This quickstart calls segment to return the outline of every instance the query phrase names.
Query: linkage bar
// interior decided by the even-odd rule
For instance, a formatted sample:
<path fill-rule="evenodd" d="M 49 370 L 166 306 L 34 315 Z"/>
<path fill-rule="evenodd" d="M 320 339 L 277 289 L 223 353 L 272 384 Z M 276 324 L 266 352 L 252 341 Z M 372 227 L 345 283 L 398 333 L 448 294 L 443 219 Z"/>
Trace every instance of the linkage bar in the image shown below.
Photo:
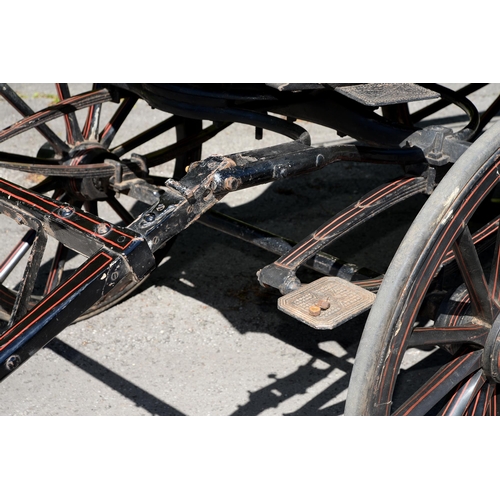
<path fill-rule="evenodd" d="M 355 203 L 349 206 L 319 228 L 272 264 L 267 266 L 259 272 L 259 281 L 264 286 L 271 286 L 279 289 L 283 295 L 299 288 L 301 284 L 295 275 L 297 268 L 322 249 L 344 234 L 392 206 L 418 193 L 427 192 L 429 185 L 428 179 L 421 177 L 400 179 L 372 191 Z"/>
<path fill-rule="evenodd" d="M 200 217 L 199 222 L 204 225 L 239 239 L 280 256 L 288 252 L 292 247 L 296 245 L 296 242 L 279 236 L 224 214 L 211 210 Z M 369 277 L 374 278 L 379 276 L 379 274 L 366 268 L 360 268 L 354 264 L 345 262 L 334 256 L 319 251 L 318 253 L 305 262 L 304 266 L 316 271 L 327 276 L 338 276 L 348 281 L 355 280 L 365 280 Z"/>
<path fill-rule="evenodd" d="M 406 164 L 421 165 L 424 159 L 421 150 L 414 148 L 387 150 L 350 145 L 323 147 L 312 147 L 296 142 L 241 153 L 224 156 L 211 156 L 202 161 L 191 164 L 187 173 L 180 181 L 168 180 L 166 189 L 157 202 L 129 227 L 142 235 L 148 240 L 154 252 L 170 239 L 186 228 L 230 192 L 278 180 L 302 175 L 308 172 L 319 170 L 335 163 L 346 161 L 387 164 Z"/>

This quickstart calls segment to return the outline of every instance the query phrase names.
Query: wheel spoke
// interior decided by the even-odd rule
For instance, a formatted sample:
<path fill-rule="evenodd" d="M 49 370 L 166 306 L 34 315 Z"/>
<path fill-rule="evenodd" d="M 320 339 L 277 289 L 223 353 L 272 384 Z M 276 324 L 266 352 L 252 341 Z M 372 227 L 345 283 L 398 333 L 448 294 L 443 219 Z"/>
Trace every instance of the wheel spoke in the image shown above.
<path fill-rule="evenodd" d="M 131 96 L 125 98 L 120 105 L 113 116 L 105 127 L 101 133 L 99 140 L 104 148 L 108 148 L 112 142 L 116 134 L 133 108 L 138 99 L 138 96 Z"/>
<path fill-rule="evenodd" d="M 491 267 L 489 282 L 489 287 L 493 300 L 500 301 L 500 281 L 499 277 L 500 271 L 500 231 L 497 231 L 497 234 L 493 259 Z"/>
<path fill-rule="evenodd" d="M 488 415 L 492 416 L 496 416 L 499 414 L 500 408 L 500 400 L 499 387 L 497 383 L 494 388 L 493 393 L 490 404 L 488 408 Z"/>
<path fill-rule="evenodd" d="M 453 249 L 457 262 L 459 268 L 468 290 L 472 305 L 477 316 L 491 323 L 493 319 L 492 304 L 491 297 L 481 264 L 468 227 L 466 226 L 462 233 L 454 244 Z"/>
<path fill-rule="evenodd" d="M 10 318 L 15 301 L 15 294 L 10 290 L 4 286 L 0 284 L 0 317 L 8 321 Z"/>
<path fill-rule="evenodd" d="M 459 383 L 471 374 L 480 368 L 481 363 L 482 351 L 475 351 L 470 353 L 457 357 L 442 367 L 410 398 L 395 412 L 395 415 L 423 415 L 431 409 Z"/>
<path fill-rule="evenodd" d="M 181 118 L 177 116 L 173 116 L 157 124 L 149 129 L 117 146 L 110 151 L 119 157 L 120 157 L 134 149 L 151 140 L 163 133 L 173 128 L 181 122 Z"/>
<path fill-rule="evenodd" d="M 494 188 L 499 183 L 500 149 L 500 124 L 494 124 L 455 163 L 440 182 L 416 217 L 391 262 L 367 321 L 356 356 L 345 407 L 345 415 L 384 415 L 392 412 L 396 415 L 416 415 L 433 414 L 447 404 L 442 413 L 496 413 L 496 398 L 487 387 L 496 376 L 497 323 L 500 306 L 493 299 L 484 273 L 490 266 L 498 225 L 498 210 L 493 210 L 490 202 Z M 401 371 L 402 362 L 412 362 L 411 352 L 405 355 L 410 346 L 442 345 L 440 352 L 429 356 L 424 365 Z M 430 319 L 436 321 L 431 328 L 414 328 L 415 322 Z M 487 216 L 490 222 L 472 236 L 469 228 L 481 224 Z M 402 405 L 399 398 L 406 398 Z M 428 375 L 428 369 L 436 370 Z"/>
<path fill-rule="evenodd" d="M 122 220 L 125 225 L 131 224 L 135 220 L 131 213 L 127 210 L 125 208 L 115 197 L 110 197 L 106 200 L 109 205 Z"/>
<path fill-rule="evenodd" d="M 45 233 L 41 230 L 38 230 L 31 247 L 31 251 L 20 286 L 13 309 L 11 318 L 8 325 L 9 328 L 19 319 L 26 314 L 28 310 L 37 275 L 39 271 L 41 262 L 45 248 L 47 240 Z"/>
<path fill-rule="evenodd" d="M 36 185 L 30 188 L 30 190 L 39 194 L 45 194 L 52 191 L 54 192 L 54 198 L 56 198 L 57 191 L 60 183 L 57 178 L 51 177 L 47 177 Z"/>
<path fill-rule="evenodd" d="M 165 163 L 176 158 L 180 155 L 184 154 L 202 144 L 215 136 L 222 130 L 230 125 L 230 123 L 218 123 L 208 127 L 194 137 L 188 137 L 157 151 L 143 155 L 149 168 Z"/>
<path fill-rule="evenodd" d="M 46 295 L 54 289 L 61 283 L 65 264 L 67 260 L 69 249 L 61 243 L 58 243 L 57 250 L 50 269 L 44 292 L 44 295 Z"/>
<path fill-rule="evenodd" d="M 99 127 L 101 112 L 102 104 L 97 104 L 90 107 L 88 111 L 87 117 L 83 129 L 83 135 L 84 139 L 89 140 L 97 141 L 99 133 Z M 92 90 L 97 90 L 100 88 L 99 84 L 93 84 Z"/>
<path fill-rule="evenodd" d="M 486 382 L 486 378 L 482 370 L 479 370 L 473 375 L 456 390 L 452 397 L 440 413 L 443 416 L 460 416 L 464 414 L 471 403 L 474 401 L 475 397 Z"/>
<path fill-rule="evenodd" d="M 480 255 L 484 245 L 486 247 L 489 246 L 487 241 L 488 237 L 492 235 L 498 231 L 499 226 L 500 216 L 494 219 L 479 230 L 474 233 L 472 237 L 473 242 L 477 249 L 477 251 Z M 452 249 L 446 253 L 441 265 L 444 266 L 449 264 L 456 259 Z"/>
<path fill-rule="evenodd" d="M 24 118 L 35 114 L 31 107 L 26 104 L 11 87 L 4 83 L 5 84 L 0 84 L 0 93 L 9 104 L 11 104 Z M 69 151 L 69 147 L 45 124 L 39 124 L 36 128 L 39 133 L 49 142 L 57 153 L 61 155 L 65 152 Z"/>
<path fill-rule="evenodd" d="M 48 159 L 38 158 L 30 156 L 17 154 L 13 153 L 4 152 L 0 152 L 0 163 L 6 166 L 4 168 L 9 168 L 9 163 L 22 165 L 23 164 L 27 164 L 31 166 L 36 168 L 37 165 L 59 165 L 59 161 Z"/>
<path fill-rule="evenodd" d="M 80 95 L 72 97 L 55 105 L 51 106 L 24 118 L 0 132 L 0 142 L 3 142 L 30 129 L 35 128 L 51 120 L 64 116 L 69 110 L 72 111 L 84 108 L 96 104 L 109 101 L 111 100 L 111 94 L 106 88 L 98 91 L 84 93 Z"/>
<path fill-rule="evenodd" d="M 420 328 L 415 328 L 409 340 L 409 347 L 417 347 L 452 344 L 472 344 L 480 346 L 484 346 L 485 340 L 490 330 L 483 325 L 469 324 L 471 325 L 440 327 Z"/>
<path fill-rule="evenodd" d="M 35 112 L 8 86 L 0 87 L 0 93 L 22 116 L 10 126 L 0 131 L 0 144 L 37 127 L 45 139 L 40 140 L 35 153 L 17 154 L 0 151 L 0 166 L 46 178 L 31 188 L 33 176 L 23 176 L 30 183 L 24 188 L 67 203 L 76 208 L 84 207 L 87 212 L 97 214 L 104 204 L 108 204 L 119 216 L 125 225 L 132 223 L 135 219 L 130 212 L 109 193 L 109 197 L 87 193 L 81 196 L 86 181 L 80 183 L 78 179 L 109 177 L 117 172 L 114 163 L 107 163 L 107 156 L 102 150 L 112 142 L 139 98 L 131 93 L 115 109 L 114 115 L 102 132 L 102 104 L 114 100 L 105 84 L 94 84 L 91 91 L 75 96 L 70 95 L 68 84 L 56 84 L 60 102 Z M 0 318 L 11 326 L 19 321 L 38 304 L 64 284 L 70 261 L 75 252 L 59 241 L 55 241 L 53 246 L 45 244 L 49 234 L 32 225 L 37 222 L 30 218 L 29 226 L 35 228 L 20 242 L 14 239 L 15 248 L 3 244 L 10 253 L 3 263 L 0 258 Z M 179 117 L 167 118 L 163 115 L 162 122 L 128 140 L 118 147 L 122 154 L 143 144 L 180 124 L 183 119 Z M 98 313 L 122 299 L 140 284 L 130 278 L 124 281 L 109 294 L 103 297 L 78 319 L 89 317 Z M 53 119 L 64 120 L 66 137 L 58 138 L 47 125 Z M 81 129 L 77 120 L 84 109 L 86 114 L 85 124 Z M 9 217 L 16 217 L 15 205 L 8 213 Z M 89 140 L 89 144 L 78 144 L 79 148 L 72 150 L 74 144 Z M 101 137 L 105 143 L 99 147 L 95 144 Z M 58 234 L 50 234 L 59 240 Z M 104 163 L 92 163 L 99 160 Z M 45 263 L 41 266 L 42 258 Z"/>
<path fill-rule="evenodd" d="M 95 215 L 98 215 L 98 204 L 96 200 L 89 200 L 84 202 L 83 206 L 84 210 Z"/>
<path fill-rule="evenodd" d="M 492 412 L 493 408 L 495 391 L 495 385 L 489 383 L 485 383 L 467 409 L 464 415 L 471 416 L 485 416 Z"/>
<path fill-rule="evenodd" d="M 76 144 L 78 142 L 83 142 L 84 139 L 78 124 L 77 118 L 74 112 L 70 112 L 64 115 L 66 127 L 67 137 L 67 142 L 72 145 Z M 69 89 L 68 84 L 64 83 L 56 83 L 56 89 L 58 94 L 61 101 L 72 98 Z"/>

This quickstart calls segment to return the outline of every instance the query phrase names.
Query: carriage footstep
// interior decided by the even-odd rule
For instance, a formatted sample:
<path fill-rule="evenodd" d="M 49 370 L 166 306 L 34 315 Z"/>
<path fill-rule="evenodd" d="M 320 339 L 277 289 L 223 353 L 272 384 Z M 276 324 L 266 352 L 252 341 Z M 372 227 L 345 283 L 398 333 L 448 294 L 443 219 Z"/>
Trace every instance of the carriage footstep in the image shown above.
<path fill-rule="evenodd" d="M 349 282 L 336 277 L 323 277 L 309 284 L 303 285 L 298 289 L 278 299 L 278 309 L 283 312 L 316 329 L 332 329 L 369 309 L 375 300 L 375 294 Z"/>

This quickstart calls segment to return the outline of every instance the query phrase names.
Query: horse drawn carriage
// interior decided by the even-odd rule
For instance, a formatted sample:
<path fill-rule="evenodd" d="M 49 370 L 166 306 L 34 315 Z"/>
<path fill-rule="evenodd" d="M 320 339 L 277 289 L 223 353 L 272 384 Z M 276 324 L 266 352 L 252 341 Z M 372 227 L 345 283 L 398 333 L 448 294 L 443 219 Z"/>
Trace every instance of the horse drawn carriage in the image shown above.
<path fill-rule="evenodd" d="M 496 415 L 500 377 L 500 279 L 499 201 L 500 125 L 493 122 L 500 107 L 500 97 L 479 112 L 471 96 L 486 84 L 472 84 L 454 87 L 432 84 L 95 84 L 87 92 L 73 93 L 67 84 L 57 84 L 53 104 L 35 111 L 13 86 L 0 84 L 0 96 L 19 116 L 0 131 L 1 150 L 0 213 L 16 229 L 5 234 L 0 267 L 0 378 L 8 376 L 73 322 L 100 313 L 125 299 L 144 282 L 173 247 L 177 236 L 189 227 L 202 224 L 275 254 L 255 272 L 260 287 L 277 292 L 269 300 L 283 313 L 315 330 L 333 330 L 370 310 L 357 351 L 345 405 L 345 415 Z M 250 188 L 311 176 L 320 179 L 339 165 L 356 165 L 368 170 L 384 164 L 397 169 L 397 177 L 361 194 L 336 213 L 309 227 L 298 242 L 216 210 L 223 199 Z M 388 255 L 389 266 L 380 273 L 346 256 L 335 257 L 328 248 L 368 226 L 395 207 L 417 198 L 423 202 L 397 250 Z M 203 153 L 212 140 L 234 125 L 252 130 L 258 140 L 265 131 L 277 139 L 271 145 L 216 154 Z M 121 128 L 139 101 L 155 109 L 155 120 L 124 140 L 119 140 Z M 432 369 L 409 380 L 401 371 L 415 351 L 439 353 Z M 342 140 L 317 142 L 305 124 L 316 125 Z M 450 108 L 460 113 L 460 125 L 450 122 L 439 113 Z M 224 255 L 220 255 L 219 273 L 225 273 Z M 27 136 L 31 152 L 19 146 Z M 385 230 L 389 231 L 398 221 L 390 218 Z M 273 213 L 273 205 L 259 207 Z M 65 132 L 57 133 L 58 122 Z"/>

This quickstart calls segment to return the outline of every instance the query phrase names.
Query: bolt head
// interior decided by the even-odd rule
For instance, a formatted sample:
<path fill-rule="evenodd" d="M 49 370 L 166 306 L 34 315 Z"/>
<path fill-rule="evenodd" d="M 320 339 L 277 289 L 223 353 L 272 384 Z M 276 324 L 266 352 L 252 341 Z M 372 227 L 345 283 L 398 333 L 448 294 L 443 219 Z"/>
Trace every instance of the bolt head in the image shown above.
<path fill-rule="evenodd" d="M 14 219 L 17 224 L 22 225 L 26 225 L 26 220 L 21 215 L 17 214 Z"/>
<path fill-rule="evenodd" d="M 234 191 L 238 189 L 240 183 L 239 179 L 238 179 L 234 177 L 228 177 L 224 182 L 224 188 L 228 191 Z"/>
<path fill-rule="evenodd" d="M 111 225 L 107 223 L 99 223 L 96 227 L 96 233 L 100 235 L 104 235 L 108 233 L 111 229 Z"/>
<path fill-rule="evenodd" d="M 59 215 L 66 218 L 67 217 L 69 217 L 74 214 L 75 210 L 72 207 L 68 206 L 64 206 L 66 207 L 61 207 L 59 210 Z"/>
<path fill-rule="evenodd" d="M 324 299 L 320 300 L 315 304 L 322 310 L 326 310 L 330 307 L 330 303 L 328 300 Z"/>
<path fill-rule="evenodd" d="M 16 369 L 21 363 L 21 358 L 17 355 L 12 355 L 6 360 L 5 365 L 7 369 L 7 370 L 12 371 Z"/>

